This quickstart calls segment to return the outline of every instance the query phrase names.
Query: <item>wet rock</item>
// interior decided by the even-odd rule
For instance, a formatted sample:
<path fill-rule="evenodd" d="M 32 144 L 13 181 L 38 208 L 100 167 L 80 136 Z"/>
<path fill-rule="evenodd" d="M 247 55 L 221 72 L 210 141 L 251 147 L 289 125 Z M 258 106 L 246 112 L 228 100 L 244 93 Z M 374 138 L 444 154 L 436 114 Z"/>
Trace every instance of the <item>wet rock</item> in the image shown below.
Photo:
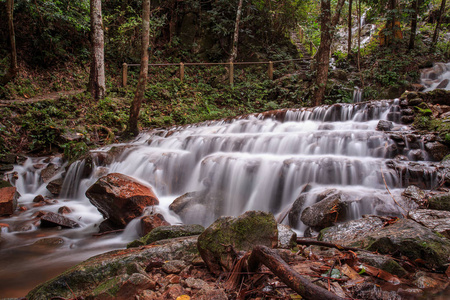
<path fill-rule="evenodd" d="M 4 180 L 0 180 L 0 188 L 11 187 L 12 187 L 11 183 L 7 181 Z"/>
<path fill-rule="evenodd" d="M 428 207 L 429 209 L 440 210 L 450 211 L 450 194 L 444 194 L 442 195 L 437 195 L 432 197 L 428 199 Z"/>
<path fill-rule="evenodd" d="M 51 163 L 49 164 L 48 164 L 46 168 L 42 170 L 40 175 L 41 175 L 42 180 L 46 183 L 49 183 L 52 178 L 58 174 L 61 170 L 61 166 Z"/>
<path fill-rule="evenodd" d="M 201 300 L 227 300 L 229 299 L 226 294 L 224 290 L 220 288 L 216 288 L 208 287 L 202 289 L 197 293 L 195 295 L 192 299 Z"/>
<path fill-rule="evenodd" d="M 141 231 L 141 236 L 144 236 L 150 232 L 154 229 L 161 226 L 170 226 L 170 223 L 167 222 L 162 214 L 156 213 L 158 214 L 155 214 L 144 216 L 140 219 Z"/>
<path fill-rule="evenodd" d="M 381 131 L 388 131 L 392 130 L 393 126 L 394 126 L 393 122 L 384 120 L 380 120 L 377 125 L 376 130 Z"/>
<path fill-rule="evenodd" d="M 147 276 L 143 274 L 139 273 L 133 273 L 130 277 L 121 284 L 118 290 L 116 295 L 114 295 L 113 299 L 136 299 L 135 295 L 139 294 L 142 291 L 149 289 L 155 289 L 156 285 L 156 282 L 152 280 Z"/>
<path fill-rule="evenodd" d="M 330 228 L 321 231 L 320 239 L 330 242 L 340 243 L 347 246 L 352 246 L 366 249 L 372 251 L 376 251 L 382 254 L 393 254 L 406 256 L 412 260 L 420 259 L 425 261 L 431 267 L 439 269 L 445 268 L 449 258 L 450 248 L 450 241 L 447 239 L 435 233 L 431 230 L 409 219 L 400 219 L 394 223 L 388 226 L 375 227 L 371 230 L 364 231 L 358 230 L 359 235 L 352 239 L 343 240 L 341 230 L 348 235 L 348 229 L 352 227 L 351 224 L 356 222 L 352 221 L 347 223 Z"/>
<path fill-rule="evenodd" d="M 436 88 L 437 89 L 445 89 L 450 81 L 448 80 L 450 79 L 446 79 L 442 80 Z"/>
<path fill-rule="evenodd" d="M 425 144 L 425 148 L 428 152 L 432 159 L 436 161 L 441 161 L 445 156 L 449 154 L 449 148 L 443 144 L 439 142 L 430 142 Z"/>
<path fill-rule="evenodd" d="M 296 244 L 297 235 L 289 226 L 281 224 L 277 224 L 278 234 L 278 243 L 277 247 L 280 248 L 286 248 L 286 249 L 294 247 Z"/>
<path fill-rule="evenodd" d="M 52 194 L 57 197 L 60 193 L 62 188 L 63 182 L 63 178 L 58 178 L 56 179 L 51 181 L 47 184 L 46 189 Z"/>
<path fill-rule="evenodd" d="M 146 207 L 159 204 L 159 202 L 151 188 L 140 183 L 136 180 L 128 176 L 117 173 L 112 173 L 99 179 L 85 192 L 90 201 L 102 214 L 108 221 L 109 224 L 116 226 L 117 229 L 123 228 L 133 219 L 141 215 Z"/>
<path fill-rule="evenodd" d="M 450 211 L 435 210 L 427 209 L 420 209 L 418 210 L 411 211 L 408 213 L 408 217 L 416 222 L 421 224 L 426 227 L 436 232 L 437 232 L 450 239 Z"/>
<path fill-rule="evenodd" d="M 93 294 L 96 289 L 108 284 L 111 286 L 119 286 L 119 283 L 123 281 L 121 276 L 136 273 L 136 268 L 145 268 L 146 264 L 153 259 L 157 259 L 165 261 L 182 259 L 186 261 L 190 261 L 198 255 L 197 248 L 197 239 L 193 237 L 189 237 L 182 240 L 170 241 L 162 245 L 157 246 L 117 250 L 95 256 L 73 267 L 56 277 L 34 288 L 26 297 L 31 300 L 46 300 L 55 297 L 74 298 Z M 71 291 L 66 287 L 70 285 Z"/>
<path fill-rule="evenodd" d="M 69 207 L 65 206 L 63 206 L 59 208 L 58 211 L 59 214 L 68 214 L 72 212 L 72 211 Z"/>
<path fill-rule="evenodd" d="M 169 286 L 162 295 L 162 299 L 168 299 L 166 300 L 176 299 L 180 296 L 184 295 L 186 294 L 186 290 L 180 285 L 179 284 L 175 284 Z"/>
<path fill-rule="evenodd" d="M 46 238 L 40 239 L 33 244 L 33 245 L 49 247 L 58 247 L 63 245 L 64 243 L 64 239 L 59 237 L 52 237 L 50 238 Z"/>
<path fill-rule="evenodd" d="M 397 276 L 402 277 L 406 275 L 407 271 L 402 267 L 393 259 L 391 257 L 373 253 L 368 252 L 364 252 L 358 251 L 357 256 L 359 261 L 380 269 Z"/>
<path fill-rule="evenodd" d="M 41 195 L 37 195 L 33 200 L 34 203 L 44 202 L 45 200 L 43 196 Z"/>
<path fill-rule="evenodd" d="M 53 227 L 60 226 L 64 228 L 75 228 L 80 226 L 78 223 L 70 219 L 59 214 L 57 214 L 52 212 L 48 212 L 40 218 L 41 222 L 39 227 Z"/>
<path fill-rule="evenodd" d="M 259 211 L 249 211 L 238 217 L 222 217 L 218 219 L 201 234 L 198 239 L 198 249 L 202 258 L 210 271 L 216 274 L 222 273 L 222 270 L 230 271 L 234 261 L 234 251 L 244 251 L 251 250 L 256 245 L 264 245 L 272 248 L 276 247 L 278 240 L 277 224 L 272 214 Z"/>
<path fill-rule="evenodd" d="M 222 206 L 225 202 L 224 197 L 221 193 L 209 193 L 205 191 L 201 191 L 199 192 L 189 192 L 175 199 L 169 207 L 169 209 L 173 211 L 178 215 L 179 215 L 182 221 L 187 224 L 191 223 L 208 224 L 212 223 L 215 219 L 221 215 Z"/>
<path fill-rule="evenodd" d="M 395 292 L 390 292 L 384 291 L 378 286 L 368 282 L 366 283 L 358 284 L 351 288 L 352 294 L 352 298 L 362 299 L 381 300 L 401 300 L 402 298 Z"/>
<path fill-rule="evenodd" d="M 342 200 L 342 195 L 338 194 L 334 194 L 307 208 L 302 212 L 301 219 L 303 223 L 307 225 L 312 227 L 313 229 L 318 230 L 328 227 L 334 224 L 335 222 L 344 220 L 346 215 L 347 203 Z"/>
<path fill-rule="evenodd" d="M 204 280 L 190 277 L 185 280 L 186 285 L 190 288 L 197 289 L 209 288 L 209 286 Z"/>
<path fill-rule="evenodd" d="M 194 224 L 192 225 L 181 225 L 161 226 L 154 229 L 149 233 L 143 237 L 128 244 L 127 247 L 129 248 L 134 247 L 138 247 L 144 245 L 148 245 L 160 240 L 171 239 L 181 237 L 192 236 L 201 234 L 205 230 L 203 226 Z"/>
<path fill-rule="evenodd" d="M 440 282 L 428 276 L 426 276 L 426 274 L 422 272 L 418 272 L 416 275 L 416 279 L 413 282 L 413 284 L 422 289 L 429 288 L 436 288 L 442 285 L 442 282 Z"/>
<path fill-rule="evenodd" d="M 410 185 L 402 192 L 402 196 L 408 199 L 413 201 L 420 206 L 423 206 L 424 204 L 425 196 L 425 192 L 421 189 L 414 185 Z"/>
<path fill-rule="evenodd" d="M 303 210 L 305 204 L 307 199 L 307 194 L 302 194 L 293 203 L 288 215 L 288 218 L 290 226 L 295 227 L 299 226 L 300 220 L 300 215 Z"/>
<path fill-rule="evenodd" d="M 187 266 L 185 262 L 182 260 L 172 260 L 165 262 L 162 266 L 162 270 L 165 272 L 169 274 L 178 274 Z"/>
<path fill-rule="evenodd" d="M 2 187 L 4 188 L 0 188 L 0 216 L 5 216 L 12 215 L 16 209 L 17 207 L 17 200 L 20 196 L 15 187 Z"/>

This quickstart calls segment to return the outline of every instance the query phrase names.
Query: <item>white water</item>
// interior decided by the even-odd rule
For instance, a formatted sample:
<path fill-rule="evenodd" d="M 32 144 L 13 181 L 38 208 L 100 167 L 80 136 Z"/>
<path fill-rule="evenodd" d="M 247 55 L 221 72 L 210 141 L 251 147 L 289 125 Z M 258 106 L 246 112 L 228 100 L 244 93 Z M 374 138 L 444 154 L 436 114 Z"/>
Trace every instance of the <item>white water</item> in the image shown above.
<path fill-rule="evenodd" d="M 131 144 L 114 146 L 127 148 L 109 164 L 104 166 L 97 159 L 91 175 L 87 178 L 82 177 L 83 162 L 77 162 L 68 169 L 64 182 L 62 195 L 55 204 L 42 207 L 32 207 L 32 199 L 39 194 L 51 197 L 40 177 L 40 171 L 32 166 L 37 163 L 44 163 L 43 159 L 28 160 L 23 166 L 16 166 L 15 170 L 19 176 L 15 184 L 21 196 L 18 203 L 30 210 L 0 221 L 11 226 L 1 234 L 5 240 L 0 251 L 0 295 L 14 295 L 20 285 L 26 291 L 34 285 L 66 267 L 95 254 L 125 246 L 127 242 L 137 238 L 137 221 L 132 221 L 123 234 L 94 237 L 98 225 L 104 218 L 83 194 L 100 177 L 108 173 L 117 172 L 132 176 L 152 187 L 160 200 L 160 205 L 154 209 L 164 214 L 169 223 L 181 223 L 181 219 L 167 208 L 174 199 L 187 192 L 206 191 L 214 202 L 197 204 L 183 217 L 185 223 L 201 223 L 206 226 L 221 215 L 238 215 L 247 210 L 259 210 L 270 211 L 276 215 L 288 209 L 296 199 L 305 184 L 311 184 L 307 205 L 315 203 L 315 195 L 332 188 L 343 191 L 351 209 L 348 214 L 352 219 L 368 213 L 397 215 L 402 213 L 386 190 L 387 185 L 391 192 L 403 205 L 400 194 L 404 179 L 386 165 L 390 155 L 388 148 L 394 143 L 389 135 L 375 130 L 380 119 L 386 119 L 389 113 L 397 110 L 398 101 L 374 101 L 285 111 L 274 116 L 254 115 L 229 122 L 219 121 L 177 128 L 173 130 L 143 134 Z M 73 211 L 66 216 L 80 223 L 81 227 L 76 229 L 39 229 L 31 216 L 40 210 L 57 212 L 60 206 L 68 206 Z M 65 242 L 58 247 L 43 247 L 32 244 L 43 237 L 61 237 Z M 16 281 L 11 279 L 25 272 L 35 273 L 38 279 L 26 284 L 22 278 Z M 424 149 L 420 139 L 414 145 L 407 145 L 401 154 L 407 156 L 410 150 Z M 104 156 L 111 147 L 91 152 L 94 157 Z M 431 167 L 427 187 L 435 185 L 436 178 Z M 306 228 L 301 224 L 293 224 L 300 233 Z M 396 125 L 397 130 L 405 130 L 409 128 Z M 426 166 L 428 162 L 417 162 Z"/>
<path fill-rule="evenodd" d="M 450 90 L 450 63 L 437 63 L 431 68 L 422 70 L 421 78 L 421 82 L 425 87 L 424 92 L 433 90 L 438 89 Z"/>

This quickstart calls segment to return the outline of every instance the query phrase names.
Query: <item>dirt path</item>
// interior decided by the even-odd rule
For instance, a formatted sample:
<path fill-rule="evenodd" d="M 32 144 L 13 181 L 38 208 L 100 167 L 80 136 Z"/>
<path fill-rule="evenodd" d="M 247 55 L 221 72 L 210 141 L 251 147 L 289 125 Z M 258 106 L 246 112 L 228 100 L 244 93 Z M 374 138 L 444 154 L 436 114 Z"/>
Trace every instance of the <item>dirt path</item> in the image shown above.
<path fill-rule="evenodd" d="M 26 99 L 6 100 L 0 100 L 0 107 L 8 106 L 19 103 L 33 103 L 46 100 L 54 100 L 58 99 L 63 96 L 68 96 L 77 94 L 81 93 L 85 91 L 84 89 L 77 89 L 79 90 L 64 91 L 56 92 L 42 95 Z"/>

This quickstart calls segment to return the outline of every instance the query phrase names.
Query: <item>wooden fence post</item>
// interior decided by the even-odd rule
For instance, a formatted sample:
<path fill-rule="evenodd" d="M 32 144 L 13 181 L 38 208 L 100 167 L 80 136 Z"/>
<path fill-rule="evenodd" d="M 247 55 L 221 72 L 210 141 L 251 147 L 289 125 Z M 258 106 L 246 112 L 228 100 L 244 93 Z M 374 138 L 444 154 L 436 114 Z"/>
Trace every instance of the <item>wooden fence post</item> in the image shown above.
<path fill-rule="evenodd" d="M 184 67 L 184 63 L 182 62 L 180 62 L 180 81 L 183 82 L 185 73 Z"/>
<path fill-rule="evenodd" d="M 126 87 L 127 85 L 127 70 L 128 66 L 127 63 L 123 63 L 122 78 L 122 83 L 123 87 Z"/>
<path fill-rule="evenodd" d="M 233 86 L 234 80 L 234 66 L 233 62 L 230 62 L 229 65 L 229 81 L 231 86 Z"/>
<path fill-rule="evenodd" d="M 269 61 L 268 75 L 270 80 L 273 80 L 273 62 L 271 61 Z"/>

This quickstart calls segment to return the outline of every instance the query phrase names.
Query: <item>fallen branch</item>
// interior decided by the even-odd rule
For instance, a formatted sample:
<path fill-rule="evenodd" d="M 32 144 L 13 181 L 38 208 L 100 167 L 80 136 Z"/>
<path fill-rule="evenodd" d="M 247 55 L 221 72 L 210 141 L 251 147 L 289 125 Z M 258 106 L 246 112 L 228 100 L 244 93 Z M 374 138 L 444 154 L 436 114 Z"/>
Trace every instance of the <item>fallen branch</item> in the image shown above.
<path fill-rule="evenodd" d="M 339 250 L 361 251 L 365 251 L 365 250 L 360 248 L 348 247 L 332 243 L 314 240 L 308 239 L 300 239 L 300 238 L 296 240 L 297 244 L 309 246 L 312 245 L 327 247 L 331 248 L 335 248 Z"/>
<path fill-rule="evenodd" d="M 332 293 L 327 290 L 312 283 L 308 280 L 300 275 L 295 271 L 273 250 L 265 246 L 258 245 L 254 247 L 249 259 L 248 262 L 249 271 L 256 271 L 261 263 L 266 266 L 284 283 L 296 292 L 302 297 L 306 299 L 338 300 L 342 300 L 344 299 Z"/>

